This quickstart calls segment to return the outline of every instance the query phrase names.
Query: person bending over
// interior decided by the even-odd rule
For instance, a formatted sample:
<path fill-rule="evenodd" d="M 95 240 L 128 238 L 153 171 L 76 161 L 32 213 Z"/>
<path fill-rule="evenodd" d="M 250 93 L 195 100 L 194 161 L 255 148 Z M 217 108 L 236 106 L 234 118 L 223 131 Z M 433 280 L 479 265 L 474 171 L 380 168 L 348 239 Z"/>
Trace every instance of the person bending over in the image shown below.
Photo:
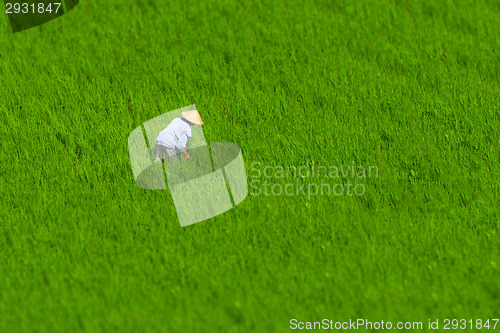
<path fill-rule="evenodd" d="M 196 110 L 182 112 L 183 118 L 176 118 L 163 130 L 159 134 L 156 140 L 157 148 L 155 161 L 160 161 L 166 158 L 173 161 L 177 161 L 181 152 L 188 161 L 190 157 L 186 150 L 186 145 L 191 136 L 191 126 L 196 125 L 202 125 L 204 124 L 197 110 Z"/>

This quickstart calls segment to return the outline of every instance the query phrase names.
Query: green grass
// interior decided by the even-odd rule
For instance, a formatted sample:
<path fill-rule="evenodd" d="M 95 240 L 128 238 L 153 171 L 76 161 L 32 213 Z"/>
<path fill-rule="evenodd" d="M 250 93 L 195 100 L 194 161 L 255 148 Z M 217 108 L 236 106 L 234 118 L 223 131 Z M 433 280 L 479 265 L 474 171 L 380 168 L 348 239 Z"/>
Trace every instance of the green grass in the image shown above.
<path fill-rule="evenodd" d="M 0 16 L 0 212 L 0 332 L 57 331 L 288 332 L 290 319 L 313 321 L 328 318 L 341 321 L 363 317 L 372 321 L 423 321 L 450 318 L 498 318 L 500 306 L 499 175 L 500 6 L 497 0 L 469 1 L 341 1 L 193 1 L 84 1 L 65 16 L 28 31 L 11 35 L 6 14 Z M 169 191 L 142 190 L 134 182 L 128 156 L 127 137 L 134 128 L 157 115 L 195 103 L 203 118 L 206 141 L 236 142 L 241 148 L 248 172 L 253 161 L 266 165 L 300 165 L 310 161 L 323 165 L 377 165 L 380 177 L 367 179 L 364 197 L 250 196 L 236 208 L 202 223 L 180 228 Z M 276 179 L 281 185 L 295 180 Z"/>

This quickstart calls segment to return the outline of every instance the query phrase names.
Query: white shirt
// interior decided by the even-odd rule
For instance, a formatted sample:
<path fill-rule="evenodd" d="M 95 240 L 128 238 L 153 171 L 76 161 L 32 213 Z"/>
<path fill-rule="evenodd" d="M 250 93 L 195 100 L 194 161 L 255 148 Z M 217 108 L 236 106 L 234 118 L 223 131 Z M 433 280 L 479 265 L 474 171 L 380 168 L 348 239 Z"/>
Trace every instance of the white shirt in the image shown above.
<path fill-rule="evenodd" d="M 185 149 L 187 142 L 191 136 L 191 128 L 190 124 L 186 119 L 182 118 L 175 118 L 165 129 L 160 132 L 156 140 L 161 143 L 177 149 L 181 150 Z"/>

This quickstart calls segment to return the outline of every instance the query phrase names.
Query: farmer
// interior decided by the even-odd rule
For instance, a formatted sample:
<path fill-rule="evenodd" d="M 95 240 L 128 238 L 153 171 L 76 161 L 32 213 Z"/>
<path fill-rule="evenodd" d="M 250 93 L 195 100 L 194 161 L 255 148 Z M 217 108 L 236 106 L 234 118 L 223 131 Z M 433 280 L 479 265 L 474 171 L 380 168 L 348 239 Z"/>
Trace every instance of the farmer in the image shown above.
<path fill-rule="evenodd" d="M 189 160 L 190 156 L 185 150 L 187 142 L 191 136 L 191 126 L 196 125 L 203 125 L 203 122 L 197 110 L 181 112 L 184 118 L 176 118 L 163 130 L 159 134 L 157 138 L 157 151 L 155 160 L 158 161 L 163 160 L 166 156 L 169 160 L 176 161 L 181 153 Z"/>

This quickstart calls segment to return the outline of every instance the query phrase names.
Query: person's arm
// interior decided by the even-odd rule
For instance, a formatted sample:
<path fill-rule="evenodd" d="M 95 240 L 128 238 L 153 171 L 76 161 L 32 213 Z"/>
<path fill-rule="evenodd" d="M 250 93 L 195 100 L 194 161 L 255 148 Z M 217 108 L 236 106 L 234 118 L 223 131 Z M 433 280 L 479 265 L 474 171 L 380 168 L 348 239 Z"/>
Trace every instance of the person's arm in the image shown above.
<path fill-rule="evenodd" d="M 188 133 L 182 133 L 177 144 L 176 148 L 178 148 L 185 157 L 186 159 L 190 159 L 190 157 L 188 153 L 187 153 L 185 149 L 187 142 L 189 138 L 187 134 Z"/>
<path fill-rule="evenodd" d="M 188 161 L 190 158 L 190 157 L 188 153 L 184 150 L 180 150 L 181 152 L 181 154 L 182 152 L 184 156 Z"/>

